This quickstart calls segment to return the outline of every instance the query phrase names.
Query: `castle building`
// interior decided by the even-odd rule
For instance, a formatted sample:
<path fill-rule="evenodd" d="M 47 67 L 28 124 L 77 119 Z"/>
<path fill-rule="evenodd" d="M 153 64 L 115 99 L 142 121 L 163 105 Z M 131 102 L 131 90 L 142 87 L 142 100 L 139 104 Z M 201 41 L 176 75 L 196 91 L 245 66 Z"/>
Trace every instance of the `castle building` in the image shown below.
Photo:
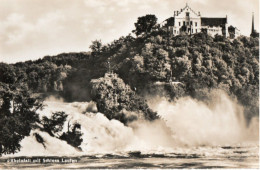
<path fill-rule="evenodd" d="M 218 35 L 222 35 L 226 37 L 235 38 L 240 35 L 239 31 L 236 27 L 230 26 L 228 25 L 228 21 L 227 16 L 222 18 L 216 18 L 202 17 L 200 13 L 201 12 L 196 12 L 189 7 L 187 3 L 186 6 L 179 11 L 174 11 L 174 15 L 163 22 L 162 25 L 168 27 L 172 35 L 179 35 L 183 33 L 192 34 L 203 32 L 210 34 L 212 36 Z"/>

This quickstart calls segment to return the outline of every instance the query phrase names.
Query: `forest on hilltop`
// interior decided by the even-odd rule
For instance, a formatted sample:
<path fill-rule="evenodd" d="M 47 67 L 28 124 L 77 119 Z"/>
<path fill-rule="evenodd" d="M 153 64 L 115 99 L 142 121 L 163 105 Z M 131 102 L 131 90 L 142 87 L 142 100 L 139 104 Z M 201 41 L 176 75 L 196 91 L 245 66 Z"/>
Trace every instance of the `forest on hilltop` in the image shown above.
<path fill-rule="evenodd" d="M 126 111 L 141 112 L 144 116 L 150 120 L 157 119 L 157 115 L 147 106 L 145 99 L 145 95 L 160 95 L 159 89 L 164 91 L 163 95 L 173 101 L 178 98 L 184 96 L 190 96 L 199 100 L 205 100 L 209 91 L 215 89 L 221 89 L 231 96 L 237 99 L 240 104 L 244 106 L 245 110 L 245 115 L 248 121 L 254 116 L 258 116 L 259 104 L 259 38 L 242 36 L 232 40 L 219 35 L 212 37 L 204 33 L 199 33 L 191 35 L 187 35 L 171 36 L 165 28 L 147 29 L 136 37 L 129 35 L 118 39 L 108 44 L 102 44 L 101 40 L 92 41 L 91 52 L 83 53 L 65 53 L 54 56 L 45 56 L 44 58 L 33 61 L 29 61 L 12 64 L 0 63 L 0 94 L 2 99 L 5 96 L 16 96 L 22 92 L 26 91 L 32 94 L 40 94 L 45 97 L 49 95 L 56 95 L 62 97 L 68 102 L 77 101 L 96 101 L 100 112 L 104 112 L 108 118 L 113 119 L 109 115 L 114 114 L 118 120 L 127 123 L 127 119 L 122 113 Z M 108 106 L 105 101 L 109 98 L 104 98 L 103 94 L 109 95 L 110 92 L 112 96 L 119 95 L 116 102 L 120 106 Z M 117 75 L 111 81 L 103 76 L 110 71 Z M 1 105 L 2 112 L 11 106 L 4 105 Z M 181 83 L 172 85 L 172 81 Z M 136 118 L 131 116 L 131 121 Z M 32 101 L 30 107 L 35 103 Z M 159 87 L 157 82 L 161 82 Z M 128 87 L 128 90 L 122 90 Z M 110 90 L 105 91 L 106 88 Z"/>
<path fill-rule="evenodd" d="M 145 91 L 150 90 L 152 84 L 158 81 L 167 82 L 171 74 L 174 81 L 182 82 L 184 86 L 178 89 L 181 95 L 188 95 L 195 97 L 199 90 L 218 88 L 225 90 L 228 94 L 236 96 L 243 105 L 248 106 L 252 109 L 250 102 L 257 103 L 258 98 L 254 94 L 258 94 L 259 78 L 259 39 L 255 38 L 242 36 L 236 39 L 232 40 L 220 36 L 212 37 L 206 34 L 202 33 L 195 34 L 191 36 L 187 35 L 183 35 L 174 37 L 168 36 L 166 31 L 161 30 L 152 32 L 150 35 L 135 38 L 129 35 L 114 41 L 110 44 L 102 45 L 101 41 L 94 41 L 93 46 L 99 47 L 90 53 L 65 53 L 54 56 L 47 56 L 42 59 L 11 64 L 1 63 L 0 71 L 1 73 L 0 81 L 2 90 L 6 88 L 15 89 L 19 87 L 25 88 L 33 93 L 58 94 L 68 101 L 91 101 L 91 87 L 90 80 L 102 77 L 108 70 L 108 63 L 109 61 L 113 72 L 118 74 L 120 78 L 140 95 L 145 94 Z M 169 93 L 172 99 L 178 97 L 179 93 L 172 95 Z M 165 88 L 170 92 L 173 90 L 169 87 Z M 253 111 L 257 111 L 256 107 Z M 251 110 L 248 114 L 252 114 Z"/>

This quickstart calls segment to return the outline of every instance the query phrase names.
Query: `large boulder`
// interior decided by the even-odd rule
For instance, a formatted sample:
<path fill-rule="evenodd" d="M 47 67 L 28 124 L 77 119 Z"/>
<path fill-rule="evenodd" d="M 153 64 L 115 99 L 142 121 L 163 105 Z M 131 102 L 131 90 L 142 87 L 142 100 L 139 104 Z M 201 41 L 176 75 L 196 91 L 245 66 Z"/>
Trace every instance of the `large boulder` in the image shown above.
<path fill-rule="evenodd" d="M 126 124 L 135 120 L 140 119 L 154 120 L 158 118 L 157 113 L 153 112 L 148 106 L 145 100 L 136 94 L 130 87 L 130 86 L 125 84 L 124 81 L 115 74 L 111 73 L 106 73 L 105 76 L 98 79 L 91 80 L 91 84 L 92 88 L 91 92 L 92 98 L 97 104 L 98 111 L 104 113 L 108 119 L 116 119 Z"/>

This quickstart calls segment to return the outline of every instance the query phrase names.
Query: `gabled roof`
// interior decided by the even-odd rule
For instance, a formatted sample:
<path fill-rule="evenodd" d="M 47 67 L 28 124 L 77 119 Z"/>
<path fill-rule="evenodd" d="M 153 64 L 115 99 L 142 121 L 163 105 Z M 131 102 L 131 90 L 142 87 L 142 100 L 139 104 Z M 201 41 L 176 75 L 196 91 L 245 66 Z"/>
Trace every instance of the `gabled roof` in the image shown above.
<path fill-rule="evenodd" d="M 204 26 L 212 26 L 210 27 L 215 26 L 224 26 L 227 22 L 227 18 L 213 18 L 201 17 L 201 25 Z"/>
<path fill-rule="evenodd" d="M 166 26 L 174 26 L 175 20 L 175 18 L 173 17 L 171 17 L 165 20 L 167 21 Z"/>
<path fill-rule="evenodd" d="M 180 12 L 181 14 L 184 10 L 185 12 L 186 7 L 187 8 L 196 15 L 199 16 L 199 14 L 197 13 L 189 7 L 189 6 L 186 2 L 186 6 L 183 8 L 182 9 Z"/>

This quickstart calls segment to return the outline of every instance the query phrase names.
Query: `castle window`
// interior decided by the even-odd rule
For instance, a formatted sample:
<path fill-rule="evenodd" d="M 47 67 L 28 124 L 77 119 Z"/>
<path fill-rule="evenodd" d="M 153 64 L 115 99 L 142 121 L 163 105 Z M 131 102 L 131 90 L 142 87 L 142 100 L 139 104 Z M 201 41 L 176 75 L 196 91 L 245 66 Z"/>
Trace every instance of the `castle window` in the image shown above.
<path fill-rule="evenodd" d="M 183 25 L 185 26 L 185 21 L 183 21 Z"/>
<path fill-rule="evenodd" d="M 179 26 L 181 26 L 181 22 L 179 22 Z"/>
<path fill-rule="evenodd" d="M 194 24 L 192 23 L 194 22 L 190 21 L 190 25 Z"/>
<path fill-rule="evenodd" d="M 189 12 L 186 12 L 186 16 L 189 17 Z"/>
<path fill-rule="evenodd" d="M 187 25 L 189 25 L 189 22 L 187 22 Z"/>
<path fill-rule="evenodd" d="M 195 22 L 195 26 L 197 26 L 197 22 Z"/>

